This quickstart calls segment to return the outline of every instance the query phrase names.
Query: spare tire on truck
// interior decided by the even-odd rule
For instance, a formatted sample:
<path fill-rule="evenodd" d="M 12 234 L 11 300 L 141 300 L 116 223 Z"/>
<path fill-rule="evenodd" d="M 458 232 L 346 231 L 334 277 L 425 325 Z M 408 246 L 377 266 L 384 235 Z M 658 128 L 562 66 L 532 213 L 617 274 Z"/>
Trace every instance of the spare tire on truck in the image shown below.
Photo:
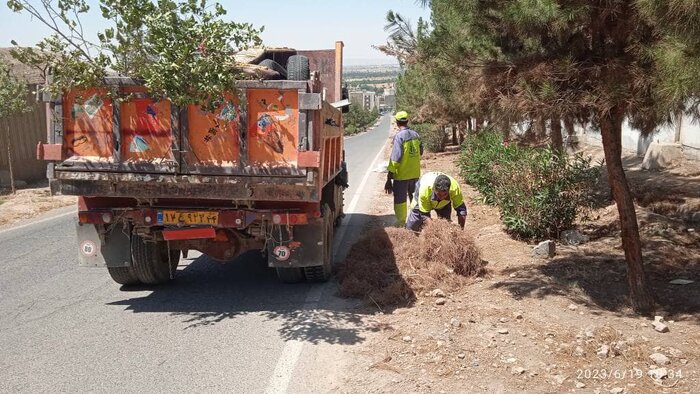
<path fill-rule="evenodd" d="M 282 80 L 287 78 L 287 70 L 281 65 L 275 61 L 270 59 L 265 59 L 258 64 L 261 66 L 266 67 L 280 74 Z"/>
<path fill-rule="evenodd" d="M 301 81 L 305 81 L 310 79 L 309 59 L 305 56 L 301 55 L 294 55 L 290 56 L 287 62 L 287 80 Z"/>

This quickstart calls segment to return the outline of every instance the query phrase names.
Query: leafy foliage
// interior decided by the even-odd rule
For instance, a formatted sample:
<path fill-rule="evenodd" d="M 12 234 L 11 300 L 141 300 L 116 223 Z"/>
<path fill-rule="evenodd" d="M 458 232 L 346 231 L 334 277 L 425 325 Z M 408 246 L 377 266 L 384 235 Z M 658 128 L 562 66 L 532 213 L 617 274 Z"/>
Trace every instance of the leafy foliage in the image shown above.
<path fill-rule="evenodd" d="M 351 104 L 349 113 L 344 114 L 344 126 L 346 135 L 351 135 L 362 132 L 364 131 L 378 119 L 379 115 L 377 110 L 368 111 L 360 106 L 352 105 Z"/>
<path fill-rule="evenodd" d="M 259 33 L 263 30 L 253 28 L 251 24 L 223 21 L 226 10 L 218 3 L 211 5 L 205 0 L 176 1 L 172 0 L 99 0 L 100 15 L 109 27 L 98 33 L 95 41 L 87 38 L 82 28 L 81 17 L 85 17 L 91 8 L 85 0 L 43 0 L 39 3 L 21 0 L 9 0 L 8 5 L 14 12 L 26 12 L 50 28 L 55 33 L 33 48 L 17 48 L 14 54 L 17 59 L 45 70 L 51 69 L 52 78 L 45 89 L 56 94 L 75 87 L 100 85 L 109 70 L 143 81 L 150 93 L 157 97 L 168 97 L 174 104 L 203 103 L 223 97 L 224 93 L 235 89 L 235 81 L 242 77 L 236 70 L 233 55 L 237 50 L 260 44 Z"/>
<path fill-rule="evenodd" d="M 30 107 L 27 101 L 28 90 L 26 84 L 13 76 L 10 71 L 7 65 L 0 61 L 0 119 L 30 111 Z"/>
<path fill-rule="evenodd" d="M 423 145 L 428 152 L 444 152 L 447 141 L 447 136 L 443 128 L 435 124 L 429 123 L 419 123 L 415 124 L 410 124 L 409 127 L 414 130 L 420 135 Z"/>
<path fill-rule="evenodd" d="M 499 133 L 488 130 L 468 138 L 463 146 L 460 164 L 463 177 L 483 194 L 486 201 L 499 207 L 501 218 L 506 228 L 516 236 L 527 239 L 541 239 L 551 237 L 558 237 L 561 231 L 571 228 L 577 216 L 591 202 L 590 189 L 600 176 L 599 167 L 591 166 L 590 160 L 578 155 L 571 157 L 548 149 L 534 148 L 521 148 L 511 144 L 504 144 Z"/>

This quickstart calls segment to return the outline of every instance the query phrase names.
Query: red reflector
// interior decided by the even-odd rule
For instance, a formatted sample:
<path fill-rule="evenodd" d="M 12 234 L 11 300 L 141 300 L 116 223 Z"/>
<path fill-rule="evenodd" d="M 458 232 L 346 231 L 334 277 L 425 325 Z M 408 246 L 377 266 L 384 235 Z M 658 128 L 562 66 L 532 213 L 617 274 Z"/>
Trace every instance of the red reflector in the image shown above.
<path fill-rule="evenodd" d="M 198 239 L 213 238 L 217 237 L 216 236 L 216 232 L 214 228 L 193 228 L 191 229 L 165 230 L 162 232 L 163 236 L 166 241 L 177 240 Z"/>
<path fill-rule="evenodd" d="M 321 217 L 321 212 L 319 211 L 314 211 L 313 214 L 313 216 L 317 218 Z"/>

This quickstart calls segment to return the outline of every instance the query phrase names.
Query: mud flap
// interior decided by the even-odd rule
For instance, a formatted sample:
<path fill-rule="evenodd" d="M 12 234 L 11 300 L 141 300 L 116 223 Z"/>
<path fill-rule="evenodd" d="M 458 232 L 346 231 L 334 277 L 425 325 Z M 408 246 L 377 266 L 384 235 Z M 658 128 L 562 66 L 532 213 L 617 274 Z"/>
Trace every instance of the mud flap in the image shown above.
<path fill-rule="evenodd" d="M 131 265 L 131 253 L 130 238 L 120 225 L 111 226 L 111 231 L 105 232 L 104 241 L 100 237 L 97 226 L 93 224 L 82 224 L 78 223 L 76 228 L 79 248 L 78 253 L 80 266 L 97 267 L 126 267 Z"/>
<path fill-rule="evenodd" d="M 274 226 L 272 233 L 272 239 L 268 240 L 267 252 L 268 258 L 268 266 L 278 268 L 293 268 L 319 266 L 323 264 L 324 248 L 323 242 L 324 228 L 323 219 L 310 220 L 308 225 L 293 226 L 289 232 L 286 226 Z"/>

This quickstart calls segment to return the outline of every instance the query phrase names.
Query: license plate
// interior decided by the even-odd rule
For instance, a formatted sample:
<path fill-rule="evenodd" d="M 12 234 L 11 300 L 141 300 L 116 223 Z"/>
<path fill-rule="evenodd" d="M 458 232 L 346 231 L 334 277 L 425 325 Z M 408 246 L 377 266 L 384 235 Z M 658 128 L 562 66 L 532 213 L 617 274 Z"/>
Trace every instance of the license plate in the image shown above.
<path fill-rule="evenodd" d="M 158 212 L 158 223 L 166 225 L 175 225 L 179 224 L 186 225 L 218 225 L 218 212 L 202 211 L 186 211 L 164 210 Z"/>

